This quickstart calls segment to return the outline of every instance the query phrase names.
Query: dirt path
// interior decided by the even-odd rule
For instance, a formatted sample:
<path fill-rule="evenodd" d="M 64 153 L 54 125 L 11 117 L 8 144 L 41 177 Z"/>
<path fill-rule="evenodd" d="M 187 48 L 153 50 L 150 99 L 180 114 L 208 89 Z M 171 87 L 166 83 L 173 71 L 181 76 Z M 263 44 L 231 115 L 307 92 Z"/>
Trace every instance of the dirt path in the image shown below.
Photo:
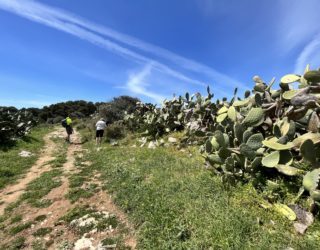
<path fill-rule="evenodd" d="M 130 249 L 136 249 L 136 241 L 134 228 L 128 221 L 125 213 L 114 204 L 111 196 L 101 189 L 101 183 L 99 179 L 99 173 L 89 179 L 86 185 L 94 184 L 99 187 L 97 192 L 89 198 L 83 198 L 72 204 L 67 197 L 69 190 L 69 177 L 80 172 L 80 167 L 76 165 L 76 157 L 78 157 L 83 167 L 90 167 L 90 162 L 81 161 L 85 152 L 82 147 L 80 135 L 76 131 L 72 136 L 72 141 L 67 150 L 66 161 L 61 168 L 63 172 L 60 177 L 61 185 L 51 190 L 44 198 L 52 202 L 50 206 L 43 208 L 39 208 L 33 207 L 26 203 L 22 203 L 15 211 L 15 214 L 20 214 L 23 218 L 23 223 L 29 222 L 33 223 L 31 227 L 18 234 L 25 239 L 25 247 L 30 250 L 35 241 L 40 240 L 47 249 L 60 249 L 61 245 L 65 244 L 66 249 L 101 249 L 101 241 L 107 238 L 123 238 L 123 244 Z M 45 136 L 46 145 L 40 157 L 36 163 L 30 170 L 27 175 L 16 184 L 8 187 L 0 193 L 5 203 L 0 206 L 2 213 L 6 205 L 17 200 L 24 190 L 29 182 L 37 178 L 44 172 L 52 169 L 50 164 L 45 164 L 55 158 L 52 155 L 57 145 L 49 138 L 54 137 L 64 137 L 64 129 L 59 129 Z M 100 214 L 110 214 L 114 215 L 119 223 L 119 227 L 100 230 L 95 229 L 85 233 L 80 233 L 68 222 L 67 224 L 60 219 L 73 209 L 81 206 L 86 206 Z M 36 237 L 33 233 L 44 228 L 50 228 L 51 232 L 43 237 Z M 14 240 L 18 235 L 8 236 L 3 241 L 8 243 Z M 38 216 L 44 216 L 45 220 L 37 222 Z"/>
<path fill-rule="evenodd" d="M 53 131 L 44 137 L 45 145 L 41 153 L 39 158 L 33 166 L 29 170 L 27 174 L 21 179 L 19 179 L 17 183 L 8 186 L 1 190 L 0 191 L 1 202 L 0 207 L 0 215 L 2 215 L 6 206 L 11 203 L 16 201 L 24 191 L 28 183 L 39 177 L 42 173 L 48 171 L 50 168 L 50 166 L 46 164 L 55 158 L 52 155 L 55 149 L 55 144 L 50 138 L 61 134 L 61 129 Z"/>

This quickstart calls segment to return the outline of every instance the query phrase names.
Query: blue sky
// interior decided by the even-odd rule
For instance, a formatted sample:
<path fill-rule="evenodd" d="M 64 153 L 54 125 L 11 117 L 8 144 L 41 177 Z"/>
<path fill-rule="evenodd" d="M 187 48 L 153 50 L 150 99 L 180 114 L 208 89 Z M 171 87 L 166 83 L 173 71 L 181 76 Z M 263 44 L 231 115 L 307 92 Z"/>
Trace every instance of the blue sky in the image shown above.
<path fill-rule="evenodd" d="M 69 100 L 107 101 L 118 95 L 129 95 L 138 97 L 144 101 L 159 103 L 162 99 L 189 92 L 205 92 L 206 86 L 210 86 L 216 97 L 228 96 L 236 86 L 242 91 L 252 88 L 252 76 L 258 75 L 268 82 L 273 76 L 279 80 L 282 75 L 289 73 L 302 73 L 306 64 L 310 63 L 312 68 L 320 68 L 320 1 L 316 0 L 176 0 L 92 0 L 88 1 L 72 0 L 41 0 L 36 1 L 24 0 L 0 0 L 0 105 L 29 106 L 39 107 L 53 103 Z"/>

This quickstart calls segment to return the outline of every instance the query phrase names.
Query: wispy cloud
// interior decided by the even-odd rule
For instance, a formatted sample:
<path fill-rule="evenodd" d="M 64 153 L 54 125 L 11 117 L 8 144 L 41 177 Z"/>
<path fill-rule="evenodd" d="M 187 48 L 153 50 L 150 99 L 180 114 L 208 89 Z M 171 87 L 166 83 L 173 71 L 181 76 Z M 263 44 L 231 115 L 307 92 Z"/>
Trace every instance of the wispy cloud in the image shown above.
<path fill-rule="evenodd" d="M 16 100 L 10 99 L 1 99 L 0 105 L 5 106 L 14 106 L 19 108 L 26 107 L 35 107 L 40 108 L 44 106 L 50 105 L 52 103 L 45 101 L 34 100 L 22 99 L 14 99 Z"/>
<path fill-rule="evenodd" d="M 320 32 L 320 26 L 316 24 L 319 22 L 319 17 L 320 1 L 316 0 L 306 0 L 302 1 L 298 0 L 283 0 L 278 2 L 277 1 L 278 9 L 278 15 L 282 17 L 277 22 L 279 40 L 281 44 L 281 49 L 285 52 L 289 52 L 293 49 L 302 46 L 313 38 L 316 34 Z"/>
<path fill-rule="evenodd" d="M 280 44 L 279 48 L 283 54 L 288 54 L 290 53 L 297 56 L 294 66 L 294 72 L 298 73 L 302 73 L 307 64 L 310 64 L 315 67 L 319 66 L 320 62 L 320 26 L 316 24 L 319 22 L 319 17 L 320 1 L 316 0 L 307 0 L 303 1 L 297 0 L 283 0 L 276 3 L 279 4 L 278 13 L 282 17 L 278 23 L 278 39 Z"/>
<path fill-rule="evenodd" d="M 307 66 L 306 65 L 310 63 L 311 65 L 316 67 L 320 66 L 320 35 L 318 35 L 309 43 L 305 46 L 299 55 L 298 59 L 296 60 L 295 71 L 293 72 L 302 73 L 303 73 L 303 69 Z"/>
<path fill-rule="evenodd" d="M 126 85 L 131 92 L 145 96 L 154 100 L 158 103 L 160 103 L 166 98 L 163 96 L 147 90 L 146 87 L 148 84 L 146 81 L 148 76 L 150 76 L 152 68 L 152 63 L 145 65 L 143 69 L 139 72 L 130 75 Z"/>
<path fill-rule="evenodd" d="M 202 86 L 207 85 L 202 81 L 189 77 L 184 73 L 176 68 L 180 68 L 186 70 L 191 71 L 205 75 L 218 85 L 222 85 L 237 86 L 244 89 L 245 85 L 234 79 L 207 66 L 193 60 L 188 59 L 165 49 L 145 42 L 130 36 L 121 33 L 104 26 L 99 25 L 62 10 L 55 8 L 33 1 L 26 0 L 22 1 L 12 0 L 0 0 L 0 8 L 31 20 L 68 33 L 119 55 L 144 65 L 152 63 L 152 69 L 171 76 L 185 82 Z M 166 62 L 161 62 L 157 59 L 161 59 Z M 139 53 L 143 51 L 146 55 Z M 175 65 L 175 69 L 170 66 Z M 136 51 L 132 51 L 133 47 Z M 125 44 L 127 48 L 123 46 Z"/>

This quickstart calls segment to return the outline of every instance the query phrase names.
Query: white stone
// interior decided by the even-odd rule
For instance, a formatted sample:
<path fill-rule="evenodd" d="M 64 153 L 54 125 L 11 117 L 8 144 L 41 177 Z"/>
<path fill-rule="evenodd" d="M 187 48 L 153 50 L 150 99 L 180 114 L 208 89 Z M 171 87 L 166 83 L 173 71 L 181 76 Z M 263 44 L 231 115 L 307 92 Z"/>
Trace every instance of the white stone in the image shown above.
<path fill-rule="evenodd" d="M 173 137 L 169 137 L 168 140 L 168 142 L 173 143 L 177 143 L 177 139 Z"/>
<path fill-rule="evenodd" d="M 148 148 L 151 149 L 155 149 L 157 145 L 156 146 L 156 142 L 152 141 L 150 141 L 148 145 Z"/>
<path fill-rule="evenodd" d="M 82 238 L 76 241 L 74 246 L 74 250 L 79 250 L 90 249 L 94 250 L 96 248 L 93 245 L 91 240 L 87 238 Z"/>
<path fill-rule="evenodd" d="M 19 156 L 24 157 L 29 157 L 33 155 L 31 152 L 22 150 L 19 154 Z"/>
<path fill-rule="evenodd" d="M 296 231 L 297 233 L 298 231 L 298 233 L 303 235 L 308 227 L 307 225 L 297 222 L 295 224 L 294 222 L 294 227 Z"/>

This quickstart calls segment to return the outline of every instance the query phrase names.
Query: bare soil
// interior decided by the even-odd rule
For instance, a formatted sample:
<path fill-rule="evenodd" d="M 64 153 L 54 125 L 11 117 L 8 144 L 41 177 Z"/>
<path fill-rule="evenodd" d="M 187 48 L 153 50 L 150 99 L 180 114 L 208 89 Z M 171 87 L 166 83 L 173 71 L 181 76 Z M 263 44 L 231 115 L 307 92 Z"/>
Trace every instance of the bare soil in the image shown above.
<path fill-rule="evenodd" d="M 91 197 L 86 199 L 82 198 L 73 204 L 65 197 L 69 190 L 69 184 L 68 177 L 78 171 L 75 165 L 75 156 L 82 158 L 84 153 L 82 148 L 80 135 L 76 131 L 72 136 L 72 143 L 68 146 L 67 157 L 66 161 L 63 166 L 63 173 L 61 177 L 62 183 L 59 187 L 52 189 L 44 198 L 52 201 L 51 206 L 44 208 L 36 208 L 24 203 L 14 210 L 14 214 L 22 215 L 23 222 L 33 222 L 32 227 L 23 231 L 18 236 L 23 236 L 26 240 L 25 245 L 26 249 L 32 249 L 32 243 L 39 239 L 46 247 L 46 249 L 60 249 L 62 242 L 69 242 L 71 245 L 84 236 L 88 238 L 92 241 L 93 249 L 97 249 L 100 242 L 107 237 L 117 237 L 120 233 L 124 240 L 125 246 L 135 249 L 137 244 L 134 229 L 127 219 L 126 214 L 114 204 L 111 196 L 101 189 Z M 97 231 L 84 235 L 80 235 L 76 232 L 68 225 L 60 221 L 60 218 L 73 208 L 80 205 L 88 205 L 98 211 L 103 211 L 111 213 L 115 215 L 120 223 L 127 230 Z M 12 202 L 15 202 L 24 191 L 28 183 L 37 178 L 43 173 L 51 169 L 50 164 L 45 164 L 54 159 L 53 155 L 56 144 L 49 138 L 54 137 L 64 137 L 65 130 L 60 128 L 45 136 L 45 146 L 39 158 L 35 164 L 26 175 L 15 184 L 8 187 L 0 191 L 0 194 L 4 203 L 0 205 L 0 211 L 2 214 L 6 206 Z M 40 228 L 52 228 L 52 232 L 42 237 L 36 237 L 32 235 Z M 9 243 L 15 239 L 17 235 L 11 236 L 7 235 L 1 243 Z M 90 182 L 101 186 L 98 173 Z M 47 216 L 43 221 L 37 223 L 34 219 L 41 215 Z M 88 167 L 90 167 L 90 162 L 82 162 Z"/>
<path fill-rule="evenodd" d="M 30 169 L 28 173 L 22 178 L 17 181 L 17 183 L 8 186 L 1 190 L 0 191 L 1 202 L 0 207 L 0 215 L 2 215 L 6 206 L 11 203 L 16 201 L 19 197 L 24 191 L 28 183 L 39 177 L 41 174 L 49 170 L 50 170 L 50 166 L 45 164 L 54 159 L 52 155 L 55 148 L 55 144 L 50 138 L 60 132 L 60 130 L 50 133 L 44 137 L 45 145 L 38 160 L 36 162 Z"/>

